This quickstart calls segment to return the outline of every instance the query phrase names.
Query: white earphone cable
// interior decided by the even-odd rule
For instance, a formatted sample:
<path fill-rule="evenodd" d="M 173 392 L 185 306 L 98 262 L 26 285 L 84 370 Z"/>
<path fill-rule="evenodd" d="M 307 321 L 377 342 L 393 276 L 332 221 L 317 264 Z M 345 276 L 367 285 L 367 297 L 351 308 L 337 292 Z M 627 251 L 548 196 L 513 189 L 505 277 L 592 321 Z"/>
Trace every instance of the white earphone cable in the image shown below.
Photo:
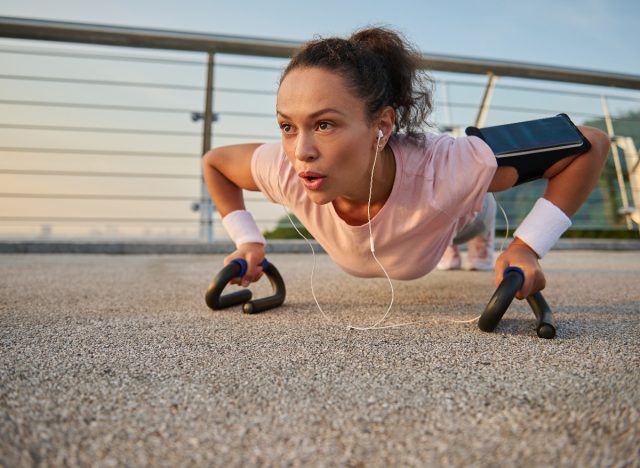
<path fill-rule="evenodd" d="M 348 328 L 362 331 L 372 329 L 376 329 L 379 324 L 384 322 L 389 314 L 394 303 L 395 295 L 392 282 L 386 270 L 375 254 L 375 248 L 371 222 L 371 212 L 370 210 L 371 206 L 372 192 L 374 173 L 380 146 L 380 140 L 383 136 L 381 131 L 379 131 L 378 139 L 373 163 L 371 171 L 369 194 L 367 208 L 368 226 L 369 230 L 370 248 L 372 256 L 383 272 L 388 281 L 391 292 L 391 299 L 388 307 L 382 318 L 369 327 L 356 327 L 349 324 Z"/>
<path fill-rule="evenodd" d="M 382 136 L 380 131 L 371 173 L 368 202 L 367 210 L 369 234 L 370 246 L 370 250 L 374 259 L 385 275 L 389 283 L 391 292 L 391 299 L 388 308 L 382 317 L 372 325 L 367 327 L 359 327 L 349 324 L 346 328 L 360 331 L 396 328 L 430 322 L 426 320 L 407 322 L 398 324 L 382 325 L 387 318 L 393 305 L 395 298 L 395 294 L 392 282 L 386 270 L 375 254 L 375 248 L 372 230 L 370 209 L 372 194 L 373 179 L 375 167 L 379 150 L 379 143 Z M 341 325 L 334 323 L 323 310 L 318 301 L 314 289 L 313 282 L 316 265 L 316 254 L 312 244 L 308 238 L 300 231 L 292 219 L 286 207 L 282 205 L 283 209 L 291 224 L 298 234 L 304 239 L 311 249 L 313 260 L 310 278 L 310 286 L 312 295 L 317 307 L 328 324 L 341 327 Z M 503 214 L 506 225 L 506 232 L 500 248 L 501 254 L 509 234 L 509 224 L 507 215 L 500 203 L 495 200 Z M 479 320 L 480 314 L 472 319 L 462 320 L 444 319 L 453 323 L 469 323 Z"/>

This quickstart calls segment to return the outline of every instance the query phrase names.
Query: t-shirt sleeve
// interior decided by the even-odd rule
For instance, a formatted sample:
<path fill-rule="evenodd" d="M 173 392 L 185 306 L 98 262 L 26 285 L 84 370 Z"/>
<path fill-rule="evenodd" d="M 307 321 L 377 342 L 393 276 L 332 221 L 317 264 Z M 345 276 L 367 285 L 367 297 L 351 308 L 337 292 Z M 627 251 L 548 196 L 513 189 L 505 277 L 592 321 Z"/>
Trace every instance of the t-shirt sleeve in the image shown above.
<path fill-rule="evenodd" d="M 444 134 L 434 142 L 433 157 L 434 202 L 437 208 L 456 219 L 481 210 L 484 199 L 497 167 L 497 161 L 490 147 L 483 141 L 475 136 L 456 138 Z"/>
<path fill-rule="evenodd" d="M 251 169 L 253 178 L 260 191 L 273 203 L 283 204 L 284 197 L 281 187 L 281 177 L 285 169 L 284 166 L 286 159 L 280 143 L 269 143 L 259 146 L 254 152 L 251 163 Z"/>

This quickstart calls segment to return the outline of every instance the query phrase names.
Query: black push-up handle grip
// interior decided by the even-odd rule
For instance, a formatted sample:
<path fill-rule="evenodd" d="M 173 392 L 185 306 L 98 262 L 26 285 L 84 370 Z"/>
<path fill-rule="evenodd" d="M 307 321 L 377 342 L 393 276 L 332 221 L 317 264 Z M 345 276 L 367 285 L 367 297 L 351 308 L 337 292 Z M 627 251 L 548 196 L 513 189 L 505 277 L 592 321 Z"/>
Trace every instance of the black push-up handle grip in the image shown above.
<path fill-rule="evenodd" d="M 245 289 L 222 296 L 222 292 L 229 282 L 234 278 L 239 277 L 243 277 L 247 269 L 247 262 L 243 259 L 234 259 L 219 272 L 209 286 L 205 295 L 206 304 L 213 310 L 218 310 L 241 304 L 245 313 L 252 314 L 271 309 L 280 306 L 284 302 L 286 295 L 286 290 L 283 279 L 275 266 L 264 259 L 261 265 L 266 276 L 269 280 L 272 286 L 274 293 L 273 295 L 251 301 L 252 293 L 249 289 Z"/>
<path fill-rule="evenodd" d="M 550 307 L 540 292 L 538 292 L 526 298 L 536 317 L 537 322 L 536 327 L 537 335 L 542 338 L 550 339 L 555 337 L 556 332 L 556 328 Z"/>
<path fill-rule="evenodd" d="M 524 280 L 524 273 L 519 267 L 508 267 L 503 274 L 503 279 L 490 300 L 479 320 L 478 325 L 481 330 L 487 332 L 491 332 L 495 329 L 513 300 L 517 292 L 520 288 Z M 550 339 L 555 336 L 556 330 L 551 310 L 541 293 L 538 292 L 526 298 L 537 320 L 536 329 L 537 335 L 542 338 Z"/>

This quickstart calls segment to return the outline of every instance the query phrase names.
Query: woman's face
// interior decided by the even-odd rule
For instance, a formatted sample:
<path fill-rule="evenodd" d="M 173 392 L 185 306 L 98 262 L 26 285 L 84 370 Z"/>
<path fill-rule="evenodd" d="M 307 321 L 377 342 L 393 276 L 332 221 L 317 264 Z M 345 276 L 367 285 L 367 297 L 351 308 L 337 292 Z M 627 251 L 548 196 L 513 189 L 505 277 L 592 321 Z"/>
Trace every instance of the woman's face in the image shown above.
<path fill-rule="evenodd" d="M 366 200 L 371 167 L 376 144 L 377 129 L 370 126 L 365 114 L 364 103 L 346 88 L 343 78 L 336 74 L 321 68 L 297 68 L 290 72 L 282 82 L 277 95 L 277 116 L 282 135 L 282 141 L 285 152 L 305 188 L 310 199 L 316 204 L 325 204 L 339 197 L 355 201 Z"/>

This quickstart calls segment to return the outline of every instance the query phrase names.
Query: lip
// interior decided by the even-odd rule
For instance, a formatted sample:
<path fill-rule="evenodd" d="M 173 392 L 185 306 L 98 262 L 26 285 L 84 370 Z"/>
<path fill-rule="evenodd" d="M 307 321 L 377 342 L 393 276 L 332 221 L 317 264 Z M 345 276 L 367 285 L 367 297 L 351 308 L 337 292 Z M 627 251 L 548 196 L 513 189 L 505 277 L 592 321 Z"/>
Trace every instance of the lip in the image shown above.
<path fill-rule="evenodd" d="M 326 180 L 326 176 L 316 172 L 310 171 L 303 171 L 298 174 L 303 184 L 308 190 L 314 191 L 319 190 Z"/>

